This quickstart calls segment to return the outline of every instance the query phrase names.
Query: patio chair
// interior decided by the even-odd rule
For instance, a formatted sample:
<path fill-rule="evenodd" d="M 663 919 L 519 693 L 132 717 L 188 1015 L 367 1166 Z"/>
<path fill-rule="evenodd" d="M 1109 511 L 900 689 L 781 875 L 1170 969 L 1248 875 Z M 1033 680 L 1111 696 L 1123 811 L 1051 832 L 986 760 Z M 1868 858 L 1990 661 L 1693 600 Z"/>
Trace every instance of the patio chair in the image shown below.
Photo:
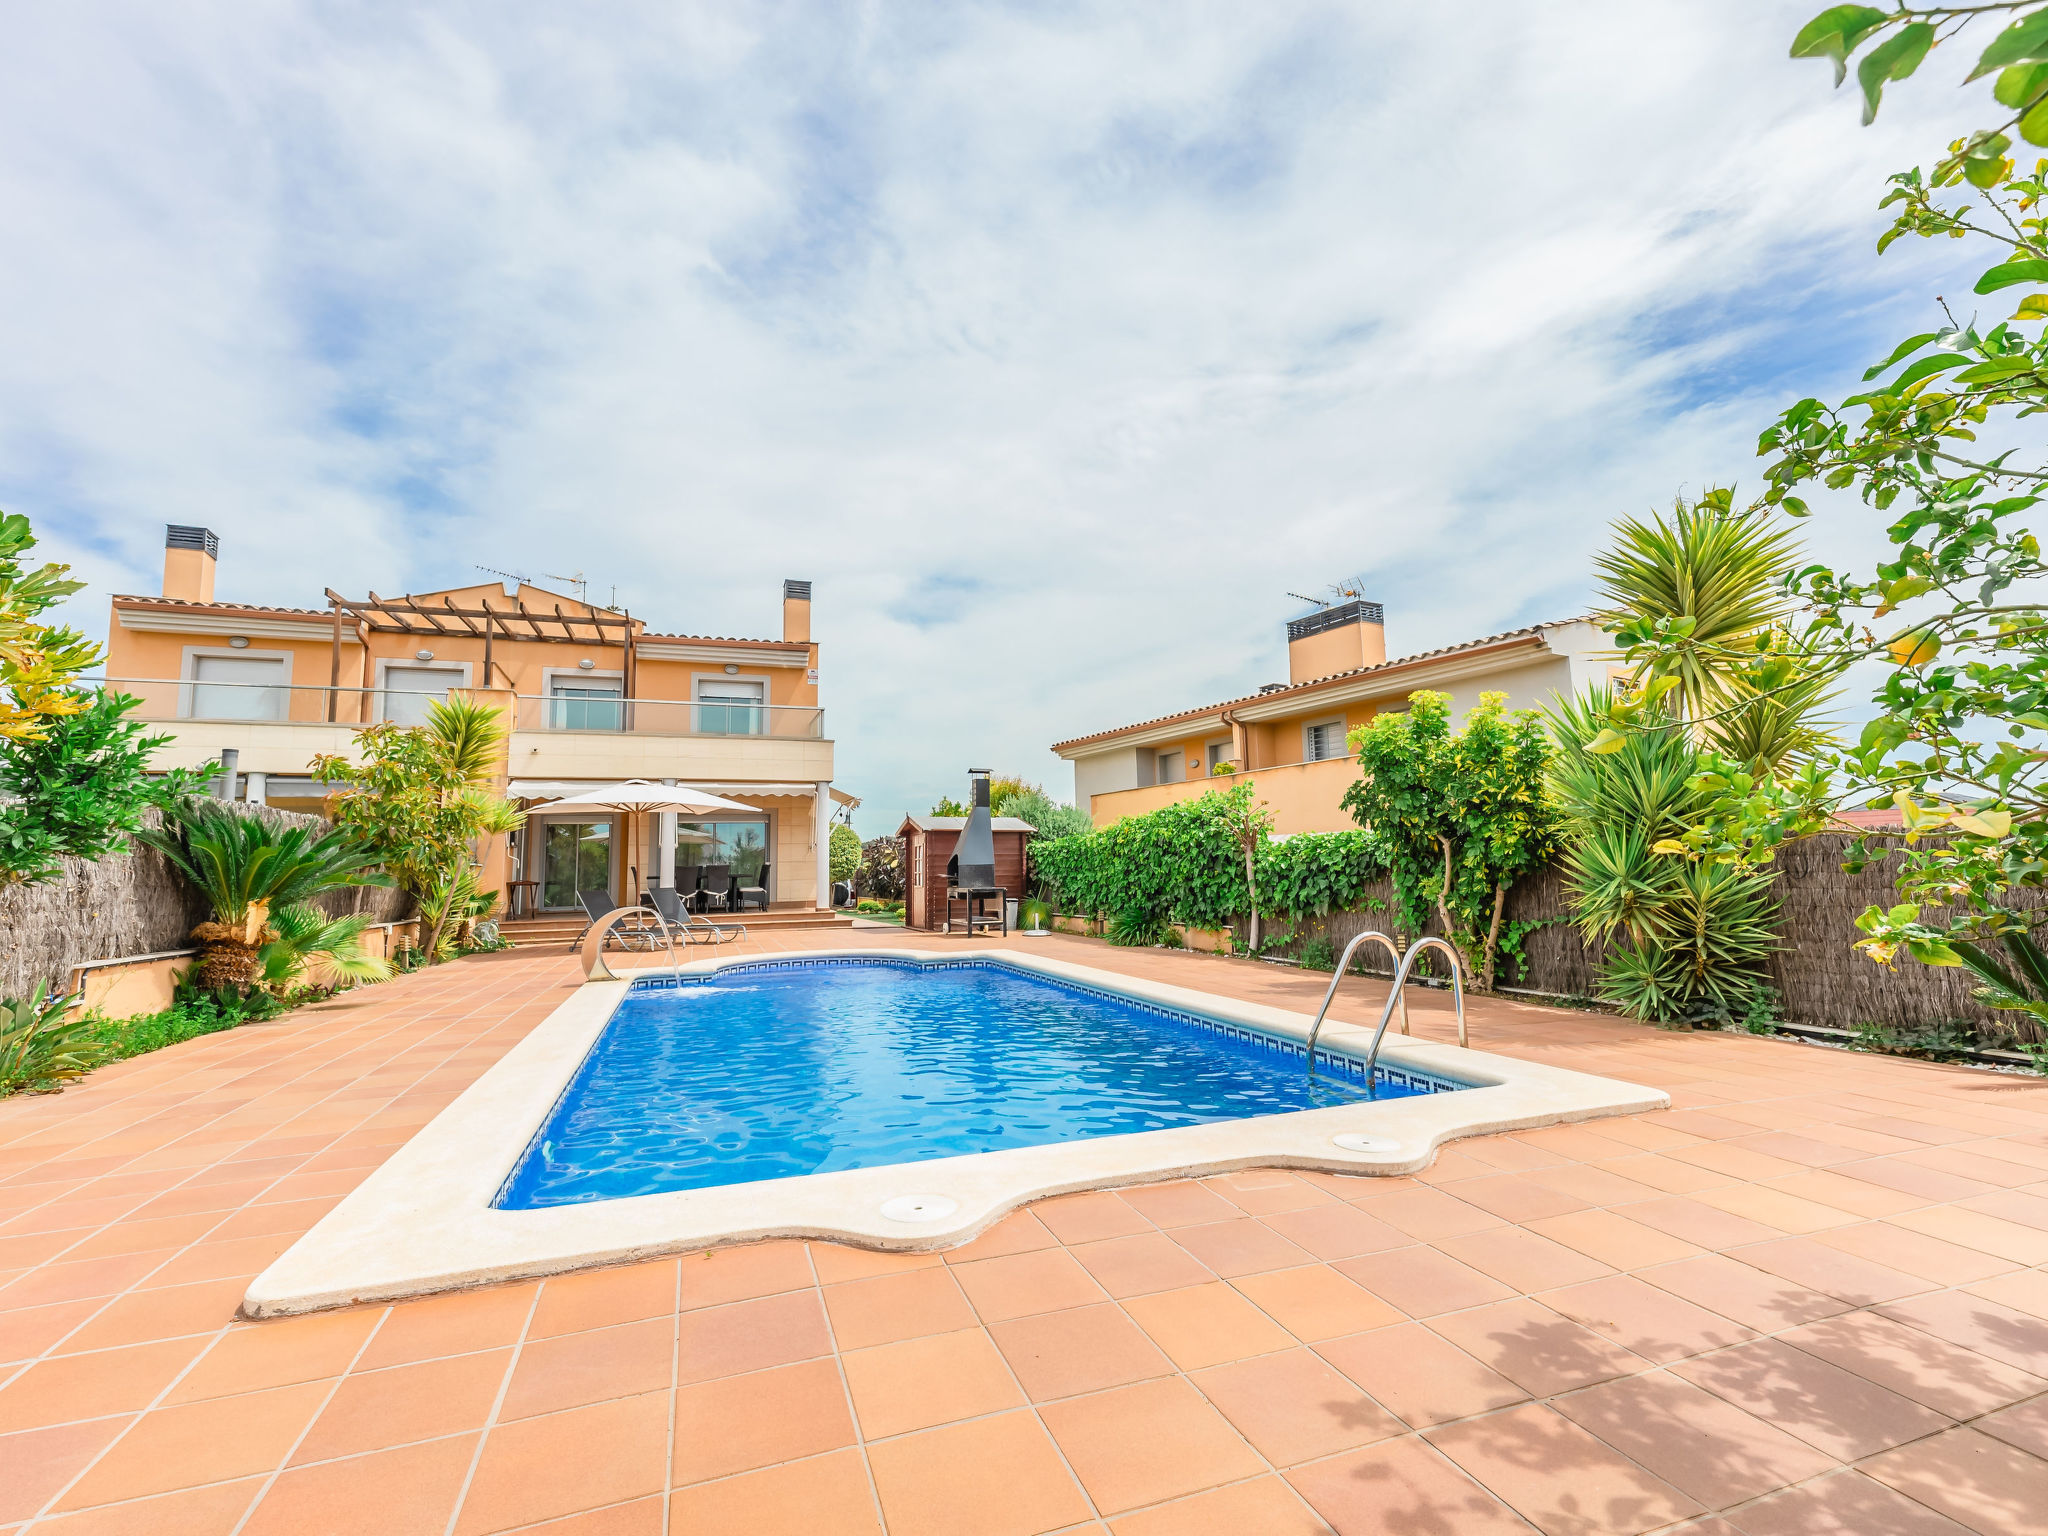
<path fill-rule="evenodd" d="M 586 914 L 587 924 L 570 943 L 572 951 L 579 947 L 593 926 L 620 908 L 621 904 L 613 900 L 608 890 L 578 890 L 578 899 Z M 620 948 L 630 950 L 653 950 L 661 946 L 658 927 L 644 922 L 633 925 L 622 924 L 605 937 L 607 945 L 616 940 Z"/>
<path fill-rule="evenodd" d="M 679 901 L 685 910 L 695 911 L 699 908 L 702 879 L 702 866 L 691 864 L 679 866 L 675 872 L 675 889 Z"/>
<path fill-rule="evenodd" d="M 757 884 L 739 884 L 739 878 L 735 877 L 731 897 L 738 910 L 743 911 L 752 903 L 765 913 L 769 905 L 768 883 L 771 866 L 765 863 L 760 867 Z"/>
<path fill-rule="evenodd" d="M 737 924 L 719 925 L 691 915 L 676 888 L 656 886 L 650 888 L 648 894 L 656 909 L 671 928 L 681 933 L 687 941 L 720 944 L 745 937 L 745 927 Z"/>
<path fill-rule="evenodd" d="M 730 864 L 712 864 L 700 866 L 697 893 L 699 897 L 698 910 L 703 911 L 715 908 L 725 909 L 729 901 L 729 891 L 731 883 Z"/>

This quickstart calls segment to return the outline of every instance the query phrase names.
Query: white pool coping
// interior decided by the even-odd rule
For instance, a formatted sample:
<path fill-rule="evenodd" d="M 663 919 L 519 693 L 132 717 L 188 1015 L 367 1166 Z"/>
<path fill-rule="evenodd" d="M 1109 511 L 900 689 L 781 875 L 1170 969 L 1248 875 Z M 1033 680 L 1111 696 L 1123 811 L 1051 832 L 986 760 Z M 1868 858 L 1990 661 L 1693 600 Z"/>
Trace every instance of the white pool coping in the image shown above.
<path fill-rule="evenodd" d="M 242 1309 L 253 1318 L 295 1314 L 772 1238 L 817 1238 L 888 1250 L 936 1250 L 968 1241 L 1019 1205 L 1051 1195 L 1271 1165 L 1373 1175 L 1409 1173 L 1429 1165 L 1438 1147 L 1453 1138 L 1667 1108 L 1669 1095 L 1643 1086 L 1388 1033 L 1380 1062 L 1475 1085 L 1456 1091 L 861 1169 L 520 1211 L 493 1209 L 492 1202 L 630 986 L 620 980 L 584 985 L 393 1155 L 251 1284 Z M 1303 1042 L 1313 1017 L 1011 950 L 973 952 L 894 948 L 811 951 L 700 962 L 679 968 L 685 977 L 740 966 L 837 957 L 993 961 Z M 1369 1028 L 1327 1022 L 1318 1045 L 1362 1057 L 1371 1040 Z M 1341 1135 L 1375 1149 L 1353 1152 L 1332 1140 Z"/>

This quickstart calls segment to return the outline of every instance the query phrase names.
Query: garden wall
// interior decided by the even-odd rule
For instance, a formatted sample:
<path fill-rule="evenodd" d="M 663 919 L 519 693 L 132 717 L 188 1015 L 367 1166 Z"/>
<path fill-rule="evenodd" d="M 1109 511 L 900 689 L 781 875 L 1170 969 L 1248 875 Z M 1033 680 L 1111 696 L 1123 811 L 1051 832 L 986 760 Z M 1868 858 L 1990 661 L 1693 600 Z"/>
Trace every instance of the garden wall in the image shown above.
<path fill-rule="evenodd" d="M 66 858 L 62 877 L 39 885 L 0 885 L 0 997 L 24 997 L 39 979 L 50 982 L 54 991 L 67 985 L 74 967 L 88 962 L 186 948 L 189 931 L 211 915 L 206 902 L 159 853 L 139 846 L 132 852 L 93 862 Z M 332 916 L 367 911 L 379 923 L 409 915 L 411 899 L 393 888 L 354 888 L 328 893 L 313 903 Z M 327 827 L 323 818 L 231 801 L 233 811 L 258 817 L 274 826 Z"/>
<path fill-rule="evenodd" d="M 1904 959 L 1890 972 L 1854 949 L 1856 919 L 1868 906 L 1895 904 L 1894 860 L 1876 857 L 1858 874 L 1843 873 L 1840 862 L 1853 834 L 1823 834 L 1792 845 L 1780 854 L 1775 892 L 1782 909 L 1781 950 L 1771 969 L 1787 1021 L 1848 1030 L 1864 1022 L 1907 1028 L 1958 1019 L 2015 1027 L 2024 1016 L 1992 1013 L 1969 1000 L 1973 979 L 1962 968 L 1937 968 Z M 1525 937 L 1526 968 L 1511 985 L 1569 997 L 1592 996 L 1600 948 L 1589 944 L 1568 921 L 1554 921 Z M 1298 925 L 1298 941 L 1326 934 L 1338 949 L 1359 931 L 1392 929 L 1391 884 L 1379 881 L 1370 891 L 1367 910 L 1337 913 Z M 1523 880 L 1512 889 L 1505 911 L 1510 920 L 1560 919 L 1569 916 L 1561 874 L 1553 867 Z M 1366 970 L 1389 972 L 1384 951 L 1375 945 Z M 2017 907 L 2039 907 L 2041 893 L 2015 893 Z M 1903 848 L 1902 839 L 1871 837 L 1869 848 Z M 1373 898 L 1388 904 L 1385 910 L 1370 909 Z"/>

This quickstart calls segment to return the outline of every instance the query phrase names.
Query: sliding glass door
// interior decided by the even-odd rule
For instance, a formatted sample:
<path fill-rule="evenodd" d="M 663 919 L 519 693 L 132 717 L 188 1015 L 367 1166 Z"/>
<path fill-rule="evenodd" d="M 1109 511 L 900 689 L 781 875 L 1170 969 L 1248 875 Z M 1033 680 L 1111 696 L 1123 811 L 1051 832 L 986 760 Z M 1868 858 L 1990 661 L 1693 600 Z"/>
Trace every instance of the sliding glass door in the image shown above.
<path fill-rule="evenodd" d="M 579 890 L 611 890 L 612 853 L 611 822 L 549 821 L 537 824 L 541 849 L 541 906 L 554 909 L 573 909 L 579 905 Z"/>

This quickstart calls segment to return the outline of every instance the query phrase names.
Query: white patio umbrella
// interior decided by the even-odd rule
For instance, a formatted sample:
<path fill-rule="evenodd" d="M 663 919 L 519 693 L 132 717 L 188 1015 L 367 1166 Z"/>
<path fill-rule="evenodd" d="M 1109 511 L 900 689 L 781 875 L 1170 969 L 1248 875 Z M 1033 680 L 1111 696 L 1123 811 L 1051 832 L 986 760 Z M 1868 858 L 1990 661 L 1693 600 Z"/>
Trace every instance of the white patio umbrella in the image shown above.
<path fill-rule="evenodd" d="M 641 780 L 630 780 L 616 784 L 600 786 L 554 800 L 549 808 L 584 807 L 615 812 L 668 813 L 696 817 L 723 812 L 759 814 L 758 809 L 706 792 L 679 785 L 672 786 Z"/>

